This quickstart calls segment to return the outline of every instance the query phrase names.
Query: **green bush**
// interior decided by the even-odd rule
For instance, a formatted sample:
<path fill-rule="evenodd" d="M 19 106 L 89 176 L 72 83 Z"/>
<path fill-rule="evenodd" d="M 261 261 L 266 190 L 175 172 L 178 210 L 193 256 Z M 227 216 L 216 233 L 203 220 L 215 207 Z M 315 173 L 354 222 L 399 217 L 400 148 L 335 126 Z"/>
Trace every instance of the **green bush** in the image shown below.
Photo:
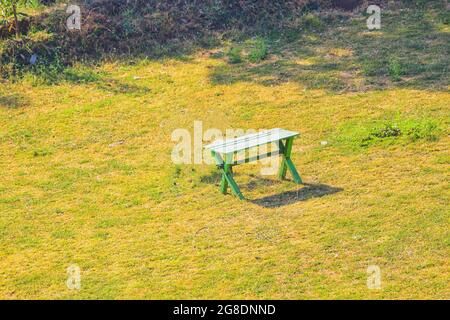
<path fill-rule="evenodd" d="M 234 47 L 230 48 L 227 54 L 228 58 L 230 63 L 234 64 L 241 63 L 242 61 L 242 48 L 238 47 Z"/>
<path fill-rule="evenodd" d="M 249 61 L 253 63 L 258 63 L 267 58 L 268 54 L 268 48 L 266 43 L 263 39 L 259 38 L 253 41 L 252 42 L 252 46 L 253 45 L 249 52 L 248 57 Z"/>
<path fill-rule="evenodd" d="M 401 76 L 403 73 L 403 69 L 401 63 L 395 58 L 391 58 L 389 61 L 388 69 L 389 75 L 394 81 L 399 81 L 401 80 Z"/>

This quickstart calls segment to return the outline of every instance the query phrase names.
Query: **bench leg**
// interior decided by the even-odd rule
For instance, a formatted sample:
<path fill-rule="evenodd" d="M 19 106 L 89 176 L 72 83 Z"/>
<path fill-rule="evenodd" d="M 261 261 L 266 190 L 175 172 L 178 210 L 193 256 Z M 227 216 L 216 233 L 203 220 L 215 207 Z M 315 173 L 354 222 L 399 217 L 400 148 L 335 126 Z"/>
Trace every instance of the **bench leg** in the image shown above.
<path fill-rule="evenodd" d="M 294 137 L 287 139 L 285 144 L 284 146 L 280 140 L 280 151 L 282 151 L 282 162 L 279 169 L 279 173 L 278 175 L 281 180 L 285 179 L 287 171 L 288 168 L 289 170 L 295 183 L 299 184 L 303 183 L 301 178 L 296 169 L 291 159 L 291 154 Z"/>
<path fill-rule="evenodd" d="M 233 156 L 232 154 L 229 154 L 224 165 L 223 174 L 234 195 L 236 195 L 239 199 L 243 200 L 245 198 L 244 197 L 239 188 L 237 184 L 233 178 L 233 172 L 232 168 Z"/>
<path fill-rule="evenodd" d="M 213 152 L 212 154 L 217 164 L 221 167 L 222 175 L 220 188 L 222 195 L 227 193 L 228 186 L 230 186 L 232 193 L 238 197 L 243 201 L 244 197 L 239 188 L 237 184 L 233 178 L 232 167 L 231 162 L 232 164 L 232 155 L 227 155 L 227 161 L 224 162 L 222 158 L 219 154 Z"/>
<path fill-rule="evenodd" d="M 279 179 L 283 180 L 286 176 L 287 167 L 286 162 L 286 154 L 287 142 L 285 146 L 281 140 L 279 142 L 280 155 L 282 159 L 281 166 L 280 164 L 278 175 Z"/>
<path fill-rule="evenodd" d="M 226 194 L 227 192 L 228 184 L 228 180 L 227 182 L 226 176 L 224 172 L 222 172 L 221 182 L 220 189 L 222 194 Z"/>
<path fill-rule="evenodd" d="M 229 170 L 227 171 L 224 170 L 223 176 L 224 174 L 225 178 L 233 193 L 235 195 L 240 199 L 243 200 L 244 198 L 244 197 L 239 188 L 233 177 L 232 173 Z M 226 190 L 225 191 L 226 193 Z"/>

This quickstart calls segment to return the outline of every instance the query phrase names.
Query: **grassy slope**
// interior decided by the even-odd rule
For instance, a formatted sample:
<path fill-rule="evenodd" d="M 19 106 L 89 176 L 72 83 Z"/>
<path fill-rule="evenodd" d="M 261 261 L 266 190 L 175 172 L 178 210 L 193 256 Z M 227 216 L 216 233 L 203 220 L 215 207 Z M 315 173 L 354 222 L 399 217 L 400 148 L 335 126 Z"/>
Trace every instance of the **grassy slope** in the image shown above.
<path fill-rule="evenodd" d="M 285 43 L 270 42 L 271 57 L 260 65 L 245 63 L 233 65 L 204 51 L 181 60 L 141 61 L 135 64 L 116 63 L 104 64 L 93 72 L 76 70 L 87 83 L 62 82 L 52 86 L 34 86 L 29 79 L 0 86 L 0 282 L 0 298 L 450 298 L 448 281 L 449 227 L 449 95 L 448 74 L 406 65 L 415 58 L 444 71 L 448 32 L 442 25 L 431 25 L 437 36 L 429 40 L 425 33 L 396 38 L 386 31 L 366 36 L 364 19 L 358 17 L 330 26 L 321 33 L 305 32 Z M 175 166 L 170 161 L 172 131 L 177 128 L 192 129 L 194 120 L 202 120 L 205 128 L 261 128 L 282 127 L 303 132 L 294 146 L 293 159 L 305 181 L 312 185 L 304 187 L 259 176 L 259 166 L 249 165 L 238 168 L 236 178 L 250 202 L 219 194 L 214 166 Z M 430 121 L 438 125 L 437 139 L 391 138 L 362 148 L 359 142 L 374 126 L 386 122 L 405 127 Z M 405 75 L 400 83 L 373 73 L 373 62 L 387 54 L 404 57 Z M 82 268 L 82 290 L 72 292 L 65 287 L 67 265 L 76 263 Z M 374 263 L 382 269 L 382 290 L 368 290 L 366 268 Z M 393 14 L 385 25 L 401 34 L 403 24 L 412 18 Z M 424 45 L 416 50 L 406 45 Z"/>

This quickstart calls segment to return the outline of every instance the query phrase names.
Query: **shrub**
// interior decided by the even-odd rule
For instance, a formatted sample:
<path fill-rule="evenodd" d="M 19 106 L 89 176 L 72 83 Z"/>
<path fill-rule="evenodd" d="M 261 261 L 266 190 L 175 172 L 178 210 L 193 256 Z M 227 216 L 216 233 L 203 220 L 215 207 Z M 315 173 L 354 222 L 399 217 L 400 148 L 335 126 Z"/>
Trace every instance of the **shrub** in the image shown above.
<path fill-rule="evenodd" d="M 234 64 L 241 63 L 242 61 L 242 49 L 239 47 L 234 47 L 230 48 L 227 54 L 228 58 L 230 63 Z"/>
<path fill-rule="evenodd" d="M 402 73 L 403 75 L 403 69 L 401 64 L 397 59 L 393 58 L 392 57 L 389 61 L 388 69 L 389 75 L 394 81 L 399 81 L 401 78 Z"/>
<path fill-rule="evenodd" d="M 249 53 L 248 56 L 249 61 L 254 63 L 258 63 L 267 58 L 268 54 L 268 48 L 266 43 L 263 39 L 259 38 L 251 42 L 252 47 L 251 48 Z"/>

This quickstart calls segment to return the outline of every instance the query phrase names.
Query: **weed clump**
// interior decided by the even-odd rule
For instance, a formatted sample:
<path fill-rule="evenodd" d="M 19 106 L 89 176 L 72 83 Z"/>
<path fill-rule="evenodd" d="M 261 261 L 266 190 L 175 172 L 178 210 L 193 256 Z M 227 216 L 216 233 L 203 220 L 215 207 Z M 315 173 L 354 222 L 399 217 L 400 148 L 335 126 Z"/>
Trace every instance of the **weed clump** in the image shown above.
<path fill-rule="evenodd" d="M 395 125 L 389 124 L 387 124 L 382 127 L 372 129 L 368 136 L 364 137 L 361 141 L 361 146 L 367 146 L 373 142 L 378 139 L 383 139 L 393 137 L 398 137 L 402 135 L 402 131 Z"/>
<path fill-rule="evenodd" d="M 229 62 L 232 64 L 242 63 L 242 48 L 238 47 L 233 47 L 231 48 L 230 48 L 227 54 Z"/>
<path fill-rule="evenodd" d="M 257 38 L 249 40 L 242 44 L 234 46 L 229 49 L 227 53 L 228 60 L 230 64 L 237 64 L 243 62 L 244 60 L 253 63 L 259 63 L 267 58 L 269 51 L 268 46 L 265 40 L 261 38 Z"/>
<path fill-rule="evenodd" d="M 389 74 L 389 76 L 395 81 L 399 81 L 401 80 L 401 76 L 403 73 L 403 69 L 401 64 L 398 59 L 393 58 L 389 60 L 388 70 Z"/>
<path fill-rule="evenodd" d="M 249 61 L 253 63 L 258 63 L 267 58 L 268 54 L 268 47 L 264 39 L 258 38 L 258 39 L 251 41 L 252 47 L 249 52 L 248 57 Z"/>

